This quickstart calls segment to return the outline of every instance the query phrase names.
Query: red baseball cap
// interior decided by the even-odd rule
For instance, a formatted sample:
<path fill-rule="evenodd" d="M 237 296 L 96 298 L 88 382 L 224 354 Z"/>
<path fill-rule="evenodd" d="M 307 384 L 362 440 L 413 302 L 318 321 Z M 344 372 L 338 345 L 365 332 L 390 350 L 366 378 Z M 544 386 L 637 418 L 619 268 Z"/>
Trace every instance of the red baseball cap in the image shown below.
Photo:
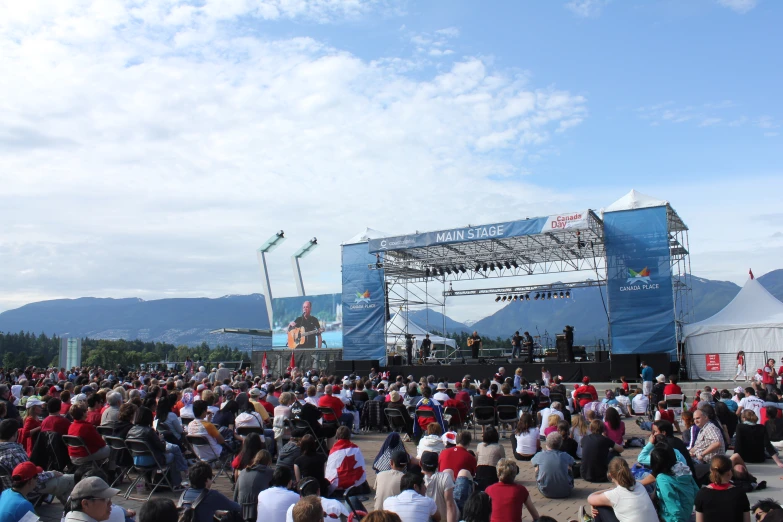
<path fill-rule="evenodd" d="M 462 383 L 460 382 L 456 382 L 454 385 L 455 388 L 462 388 Z"/>
<path fill-rule="evenodd" d="M 12 481 L 25 482 L 35 477 L 44 471 L 42 468 L 29 461 L 26 461 L 16 466 L 13 471 L 12 476 Z"/>
<path fill-rule="evenodd" d="M 590 382 L 590 378 L 588 376 L 584 376 L 582 380 L 583 383 L 588 384 Z"/>

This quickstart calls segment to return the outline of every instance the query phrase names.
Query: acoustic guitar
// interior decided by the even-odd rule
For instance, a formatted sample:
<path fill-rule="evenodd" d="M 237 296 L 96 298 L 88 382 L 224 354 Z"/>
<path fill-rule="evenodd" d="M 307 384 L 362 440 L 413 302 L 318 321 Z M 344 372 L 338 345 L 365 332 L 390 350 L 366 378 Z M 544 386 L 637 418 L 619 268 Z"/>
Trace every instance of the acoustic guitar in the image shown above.
<path fill-rule="evenodd" d="M 473 340 L 475 339 L 472 338 L 468 338 L 467 341 L 467 346 L 470 347 L 475 343 L 478 342 L 480 342 L 480 339 Z"/>
<path fill-rule="evenodd" d="M 305 331 L 305 327 L 295 327 L 288 331 L 288 335 L 287 346 L 292 349 L 293 349 L 304 344 L 307 337 L 318 333 L 325 332 L 324 328 L 320 328 L 313 330 L 309 331 Z"/>

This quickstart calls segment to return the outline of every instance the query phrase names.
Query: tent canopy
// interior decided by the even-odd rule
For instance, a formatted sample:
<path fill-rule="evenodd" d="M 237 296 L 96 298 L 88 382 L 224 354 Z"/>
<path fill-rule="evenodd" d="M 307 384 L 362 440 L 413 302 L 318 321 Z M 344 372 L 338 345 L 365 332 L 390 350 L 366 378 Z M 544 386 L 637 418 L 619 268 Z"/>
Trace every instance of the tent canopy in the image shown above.
<path fill-rule="evenodd" d="M 360 243 L 366 242 L 372 239 L 382 238 L 388 235 L 384 233 L 368 227 L 350 239 L 344 242 L 343 245 L 355 244 Z"/>
<path fill-rule="evenodd" d="M 457 345 L 455 340 L 443 337 L 429 332 L 414 322 L 407 319 L 405 313 L 397 312 L 392 317 L 388 324 L 386 344 L 389 346 L 404 346 L 405 342 L 404 334 L 407 333 L 415 336 L 415 346 L 419 347 L 426 334 L 429 334 L 431 342 L 435 345 L 447 345 L 456 350 Z"/>
<path fill-rule="evenodd" d="M 660 200 L 644 194 L 632 189 L 631 191 L 613 203 L 608 207 L 604 209 L 604 212 L 611 212 L 655 207 L 668 205 L 668 202 L 664 200 Z"/>
<path fill-rule="evenodd" d="M 719 312 L 711 317 L 702 321 L 685 326 L 683 331 L 685 338 L 712 333 L 746 329 L 783 329 L 783 303 L 771 294 L 755 279 L 748 279 L 744 286 L 731 302 Z"/>

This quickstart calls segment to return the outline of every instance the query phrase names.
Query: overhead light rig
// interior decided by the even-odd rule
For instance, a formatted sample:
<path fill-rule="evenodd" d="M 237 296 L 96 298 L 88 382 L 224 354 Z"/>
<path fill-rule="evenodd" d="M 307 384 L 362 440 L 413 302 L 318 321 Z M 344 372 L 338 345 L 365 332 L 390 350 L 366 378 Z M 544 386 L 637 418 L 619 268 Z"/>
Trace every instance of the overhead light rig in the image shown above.
<path fill-rule="evenodd" d="M 456 290 L 450 289 L 442 294 L 447 297 L 458 296 L 483 295 L 496 295 L 496 302 L 520 301 L 518 300 L 530 301 L 560 299 L 566 299 L 571 298 L 574 290 L 585 288 L 602 286 L 606 286 L 606 280 L 602 279 L 600 280 L 592 280 L 570 283 L 558 283 L 538 285 L 517 286 L 497 288 L 489 288 Z"/>

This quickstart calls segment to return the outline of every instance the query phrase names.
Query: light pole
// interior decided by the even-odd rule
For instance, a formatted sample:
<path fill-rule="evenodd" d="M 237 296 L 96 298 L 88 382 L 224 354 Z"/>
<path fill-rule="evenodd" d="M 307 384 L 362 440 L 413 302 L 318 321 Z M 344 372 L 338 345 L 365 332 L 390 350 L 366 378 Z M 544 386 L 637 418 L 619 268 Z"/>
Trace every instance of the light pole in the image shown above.
<path fill-rule="evenodd" d="M 270 330 L 274 329 L 273 320 L 272 295 L 265 254 L 271 252 L 279 246 L 285 239 L 283 230 L 282 229 L 266 241 L 257 251 L 257 256 L 262 276 L 262 284 L 264 288 L 265 299 L 267 310 Z"/>
<path fill-rule="evenodd" d="M 314 237 L 310 240 L 298 250 L 294 254 L 291 259 L 297 291 L 299 296 L 305 296 L 305 293 L 302 276 L 299 263 L 299 259 L 304 257 L 314 250 L 317 246 L 317 238 Z"/>

